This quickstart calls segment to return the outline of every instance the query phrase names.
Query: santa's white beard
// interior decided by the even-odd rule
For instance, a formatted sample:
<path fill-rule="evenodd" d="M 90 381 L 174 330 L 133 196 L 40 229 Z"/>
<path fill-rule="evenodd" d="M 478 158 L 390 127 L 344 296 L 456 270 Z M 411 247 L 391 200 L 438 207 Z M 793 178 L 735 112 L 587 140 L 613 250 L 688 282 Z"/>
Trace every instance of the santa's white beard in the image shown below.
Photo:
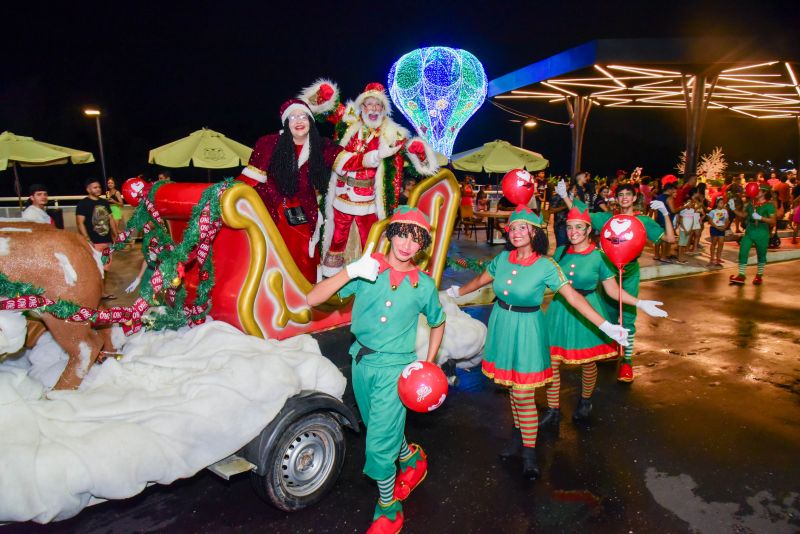
<path fill-rule="evenodd" d="M 384 112 L 379 113 L 376 119 L 372 120 L 370 117 L 371 113 L 367 113 L 362 110 L 361 115 L 362 122 L 368 127 L 372 129 L 377 129 L 383 122 L 387 114 Z"/>

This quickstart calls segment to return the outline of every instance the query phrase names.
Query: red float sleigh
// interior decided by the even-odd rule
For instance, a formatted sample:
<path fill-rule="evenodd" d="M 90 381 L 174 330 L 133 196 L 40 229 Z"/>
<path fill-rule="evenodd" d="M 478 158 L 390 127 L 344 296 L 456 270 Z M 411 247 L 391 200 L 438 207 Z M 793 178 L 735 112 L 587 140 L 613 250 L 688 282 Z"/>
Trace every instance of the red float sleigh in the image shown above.
<path fill-rule="evenodd" d="M 306 302 L 306 294 L 312 287 L 299 271 L 274 223 L 255 190 L 244 184 L 236 184 L 225 191 L 220 200 L 223 225 L 214 242 L 213 260 L 216 282 L 211 294 L 211 316 L 235 326 L 245 333 L 265 338 L 282 339 L 304 333 L 317 332 L 350 323 L 350 301 L 334 297 L 321 306 L 312 309 Z M 419 183 L 411 193 L 408 204 L 420 208 L 430 219 L 432 231 L 432 245 L 418 266 L 439 284 L 445 267 L 446 256 L 460 201 L 460 189 L 452 173 L 445 169 Z M 193 208 L 209 184 L 170 183 L 161 187 L 155 194 L 155 206 L 167 224 L 175 242 L 180 241 Z M 388 242 L 382 234 L 389 219 L 375 223 L 369 234 L 368 243 L 374 243 L 376 251 L 388 252 Z M 192 300 L 198 283 L 198 269 L 193 265 L 188 265 L 183 279 Z"/>

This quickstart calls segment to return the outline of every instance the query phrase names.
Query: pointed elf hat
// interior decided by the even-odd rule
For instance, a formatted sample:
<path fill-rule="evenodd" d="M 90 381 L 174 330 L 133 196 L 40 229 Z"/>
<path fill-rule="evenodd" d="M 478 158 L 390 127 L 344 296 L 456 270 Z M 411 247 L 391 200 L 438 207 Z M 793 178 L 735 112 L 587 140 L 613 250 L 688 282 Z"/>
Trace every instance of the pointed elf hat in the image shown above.
<path fill-rule="evenodd" d="M 518 205 L 517 207 L 510 217 L 506 228 L 507 232 L 511 224 L 517 221 L 523 221 L 536 227 L 541 227 L 542 223 L 541 217 L 526 206 L 522 205 Z"/>
<path fill-rule="evenodd" d="M 429 221 L 423 212 L 416 208 L 405 205 L 400 205 L 395 211 L 390 220 L 390 224 L 396 223 L 413 224 L 421 227 L 429 233 L 431 229 Z"/>
<path fill-rule="evenodd" d="M 580 199 L 576 198 L 573 201 L 573 207 L 569 211 L 566 218 L 566 222 L 573 221 L 579 221 L 587 223 L 590 227 L 592 225 L 590 216 L 588 211 L 588 207 Z"/>
<path fill-rule="evenodd" d="M 389 100 L 384 87 L 380 82 L 373 82 L 368 84 L 367 84 L 364 90 L 356 99 L 354 104 L 358 113 L 360 113 L 362 105 L 366 99 L 371 97 L 380 101 L 383 105 L 384 111 L 387 115 L 391 115 L 391 108 Z"/>

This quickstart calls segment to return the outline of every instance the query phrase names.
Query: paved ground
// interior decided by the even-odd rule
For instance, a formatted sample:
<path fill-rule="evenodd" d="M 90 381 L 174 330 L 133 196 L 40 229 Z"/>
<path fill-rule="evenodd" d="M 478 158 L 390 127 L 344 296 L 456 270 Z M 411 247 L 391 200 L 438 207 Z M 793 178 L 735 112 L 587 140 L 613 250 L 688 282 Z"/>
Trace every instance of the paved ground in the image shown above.
<path fill-rule="evenodd" d="M 797 532 L 800 526 L 800 464 L 796 461 L 800 439 L 800 286 L 799 261 L 768 265 L 765 286 L 729 287 L 727 270 L 643 283 L 642 296 L 663 301 L 672 316 L 668 320 L 640 319 L 637 337 L 636 380 L 630 387 L 615 383 L 613 364 L 601 364 L 593 424 L 580 428 L 569 422 L 579 388 L 576 372 L 565 372 L 562 399 L 565 416 L 558 433 L 543 432 L 538 447 L 543 478 L 533 483 L 521 479 L 519 461 L 501 462 L 495 455 L 510 430 L 506 394 L 475 375 L 465 375 L 462 383 L 473 382 L 473 388 L 453 391 L 444 406 L 433 414 L 410 417 L 408 436 L 424 445 L 430 456 L 430 476 L 406 503 L 407 533 L 448 532 Z M 349 433 L 347 458 L 339 483 L 321 504 L 297 514 L 284 514 L 258 500 L 244 474 L 228 483 L 205 471 L 192 478 L 166 487 L 157 486 L 132 499 L 93 506 L 71 520 L 44 526 L 27 524 L 2 526 L 2 533 L 26 532 L 115 533 L 168 531 L 179 532 L 363 532 L 370 522 L 376 487 L 360 473 L 363 462 L 363 437 Z M 135 256 L 125 262 L 121 260 L 109 283 L 118 287 L 135 273 Z M 487 307 L 467 308 L 476 316 L 486 319 Z"/>

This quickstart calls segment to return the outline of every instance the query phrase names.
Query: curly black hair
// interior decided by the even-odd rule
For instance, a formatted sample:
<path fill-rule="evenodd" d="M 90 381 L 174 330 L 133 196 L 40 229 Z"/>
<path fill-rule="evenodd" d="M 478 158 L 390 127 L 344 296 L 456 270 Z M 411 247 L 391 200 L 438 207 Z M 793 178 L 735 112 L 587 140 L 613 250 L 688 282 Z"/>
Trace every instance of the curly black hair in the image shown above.
<path fill-rule="evenodd" d="M 534 252 L 542 256 L 547 254 L 549 247 L 549 241 L 546 230 L 532 225 L 527 225 L 531 238 L 531 245 Z M 504 230 L 503 234 L 506 240 L 505 249 L 512 252 L 516 247 L 512 244 L 507 231 Z"/>
<path fill-rule="evenodd" d="M 392 237 L 397 236 L 403 237 L 410 234 L 415 243 L 420 244 L 420 251 L 426 250 L 430 245 L 432 240 L 431 239 L 430 233 L 423 228 L 416 224 L 396 222 L 388 225 L 386 229 L 386 237 L 391 240 Z"/>
<path fill-rule="evenodd" d="M 283 125 L 283 129 L 272 155 L 268 171 L 269 176 L 274 179 L 279 191 L 285 196 L 292 197 L 297 193 L 299 168 L 297 162 L 297 153 L 287 119 Z M 323 155 L 323 142 L 314 121 L 309 120 L 309 150 L 308 171 L 310 182 L 319 193 L 324 195 L 327 189 L 329 176 L 325 171 Z"/>

